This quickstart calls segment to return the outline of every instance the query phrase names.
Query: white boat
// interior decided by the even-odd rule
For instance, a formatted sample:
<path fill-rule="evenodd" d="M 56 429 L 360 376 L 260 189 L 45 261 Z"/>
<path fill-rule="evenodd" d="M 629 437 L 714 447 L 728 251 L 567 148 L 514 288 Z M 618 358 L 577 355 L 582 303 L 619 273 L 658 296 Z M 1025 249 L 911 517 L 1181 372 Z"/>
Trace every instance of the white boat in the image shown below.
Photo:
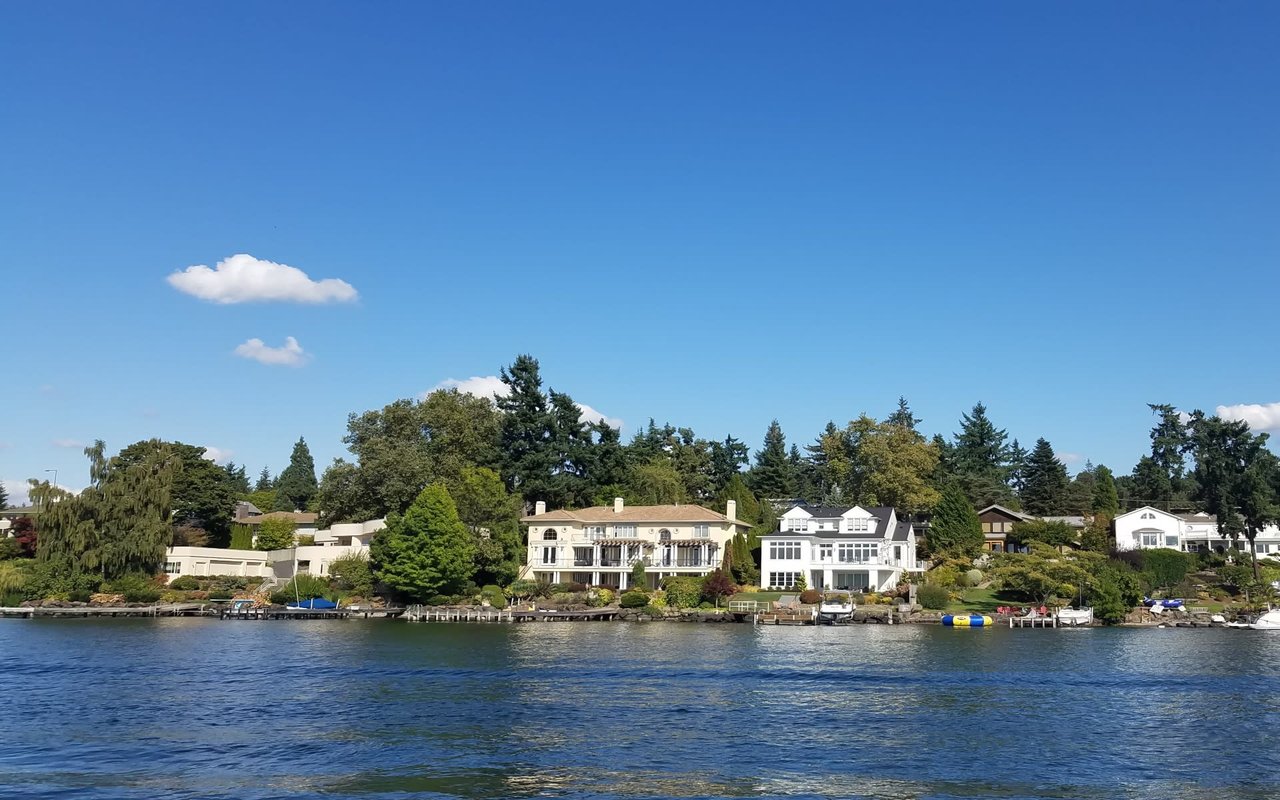
<path fill-rule="evenodd" d="M 852 596 L 847 593 L 835 593 L 824 597 L 820 604 L 818 611 L 818 621 L 830 623 L 845 619 L 852 615 L 856 607 L 852 600 Z"/>
<path fill-rule="evenodd" d="M 1256 630 L 1280 630 L 1280 609 L 1272 609 L 1263 614 L 1250 624 L 1249 627 Z"/>
<path fill-rule="evenodd" d="M 1094 620 L 1094 615 L 1092 607 L 1086 607 L 1088 608 L 1078 609 L 1067 608 L 1061 609 L 1056 613 L 1056 617 L 1058 625 L 1071 627 L 1088 626 L 1092 624 Z"/>

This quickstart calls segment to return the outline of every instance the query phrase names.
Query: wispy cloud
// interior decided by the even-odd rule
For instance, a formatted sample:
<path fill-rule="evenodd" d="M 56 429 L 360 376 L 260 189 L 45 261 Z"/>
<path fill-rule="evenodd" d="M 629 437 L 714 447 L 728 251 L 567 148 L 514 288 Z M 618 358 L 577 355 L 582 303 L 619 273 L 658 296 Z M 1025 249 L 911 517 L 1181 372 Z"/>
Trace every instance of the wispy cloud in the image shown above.
<path fill-rule="evenodd" d="M 1065 465 L 1069 465 L 1079 463 L 1085 460 L 1082 454 L 1071 452 L 1057 453 L 1057 456 Z"/>
<path fill-rule="evenodd" d="M 1280 402 L 1274 403 L 1254 404 L 1220 405 L 1216 407 L 1216 413 L 1220 418 L 1228 420 L 1244 420 L 1254 431 L 1280 431 Z"/>
<path fill-rule="evenodd" d="M 262 339 L 252 338 L 236 347 L 234 353 L 241 357 L 257 361 L 266 365 L 279 365 L 295 367 L 299 367 L 307 363 L 311 358 L 310 354 L 306 353 L 294 337 L 288 335 L 283 346 L 277 347 L 271 347 L 266 345 Z"/>
<path fill-rule="evenodd" d="M 28 492 L 28 483 L 24 480 L 9 478 L 0 479 L 8 496 L 8 501 L 10 505 L 17 507 L 28 506 L 30 503 Z"/>
<path fill-rule="evenodd" d="M 51 444 L 55 447 L 69 449 L 81 449 L 86 446 L 84 442 L 73 438 L 59 438 L 52 440 Z"/>
<path fill-rule="evenodd" d="M 224 465 L 230 460 L 232 455 L 234 455 L 234 451 L 211 446 L 206 446 L 203 454 L 203 458 L 219 465 Z"/>
<path fill-rule="evenodd" d="M 271 301 L 317 304 L 355 301 L 358 296 L 356 289 L 345 281 L 333 277 L 314 281 L 303 270 L 287 265 L 255 258 L 247 254 L 238 254 L 219 262 L 213 270 L 205 265 L 194 265 L 169 275 L 167 281 L 175 288 L 184 293 L 219 304 Z"/>
<path fill-rule="evenodd" d="M 465 379 L 446 379 L 419 396 L 424 397 L 434 391 L 445 389 L 457 389 L 460 393 L 489 398 L 504 397 L 510 394 L 510 388 L 497 376 L 473 376 Z M 578 402 L 581 411 L 580 418 L 583 422 L 593 423 L 602 421 L 615 428 L 620 428 L 624 425 L 621 419 L 610 417 L 590 406 Z"/>

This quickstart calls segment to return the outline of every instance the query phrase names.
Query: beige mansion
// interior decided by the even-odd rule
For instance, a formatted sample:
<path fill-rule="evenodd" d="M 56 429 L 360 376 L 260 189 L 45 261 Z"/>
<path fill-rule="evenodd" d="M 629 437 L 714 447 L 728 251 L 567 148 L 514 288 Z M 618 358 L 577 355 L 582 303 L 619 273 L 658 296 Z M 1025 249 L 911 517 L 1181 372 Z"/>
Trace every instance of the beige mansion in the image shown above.
<path fill-rule="evenodd" d="M 704 576 L 720 565 L 726 545 L 738 531 L 746 532 L 751 526 L 736 519 L 736 502 L 728 501 L 725 515 L 697 505 L 626 506 L 622 498 L 616 498 L 612 507 L 600 506 L 582 509 L 546 511 L 545 503 L 537 502 L 534 514 L 520 519 L 527 528 L 528 553 L 521 577 L 554 583 L 571 582 L 622 589 L 628 588 L 634 563 L 645 563 L 648 588 L 656 588 L 661 579 L 668 576 Z"/>

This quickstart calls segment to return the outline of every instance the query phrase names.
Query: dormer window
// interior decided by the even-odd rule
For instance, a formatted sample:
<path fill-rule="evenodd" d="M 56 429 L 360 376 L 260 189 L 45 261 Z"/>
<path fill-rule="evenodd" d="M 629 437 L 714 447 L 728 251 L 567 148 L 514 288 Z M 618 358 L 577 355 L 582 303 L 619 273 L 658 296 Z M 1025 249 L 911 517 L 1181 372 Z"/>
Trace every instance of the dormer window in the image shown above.
<path fill-rule="evenodd" d="M 869 524 L 871 519 L 867 518 L 853 518 L 848 520 L 848 530 L 852 532 L 868 532 L 870 529 Z"/>
<path fill-rule="evenodd" d="M 807 532 L 809 520 L 806 518 L 792 518 L 790 521 L 789 530 L 793 532 Z"/>

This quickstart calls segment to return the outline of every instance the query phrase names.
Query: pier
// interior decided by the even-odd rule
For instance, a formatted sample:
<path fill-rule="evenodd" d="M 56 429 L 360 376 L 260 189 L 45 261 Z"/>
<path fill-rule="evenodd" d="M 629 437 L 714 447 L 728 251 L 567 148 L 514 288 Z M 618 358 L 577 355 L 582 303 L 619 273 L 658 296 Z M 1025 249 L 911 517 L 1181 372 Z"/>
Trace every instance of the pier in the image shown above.
<path fill-rule="evenodd" d="M 1054 628 L 1058 627 L 1056 615 L 1038 615 L 1036 616 L 1009 616 L 1009 628 L 1022 628 L 1026 627 L 1035 628 Z"/>
<path fill-rule="evenodd" d="M 95 607 L 91 606 L 73 607 L 0 607 L 0 617 L 34 618 L 39 617 L 76 618 L 103 617 L 137 617 L 210 616 L 214 614 L 213 610 L 202 604 L 170 604 L 139 607 Z"/>
<path fill-rule="evenodd" d="M 564 621 L 606 621 L 615 619 L 620 611 L 616 608 L 605 608 L 582 611 L 574 611 L 501 609 L 485 608 L 408 606 L 403 615 L 405 619 L 415 622 L 475 622 L 518 623 Z"/>

